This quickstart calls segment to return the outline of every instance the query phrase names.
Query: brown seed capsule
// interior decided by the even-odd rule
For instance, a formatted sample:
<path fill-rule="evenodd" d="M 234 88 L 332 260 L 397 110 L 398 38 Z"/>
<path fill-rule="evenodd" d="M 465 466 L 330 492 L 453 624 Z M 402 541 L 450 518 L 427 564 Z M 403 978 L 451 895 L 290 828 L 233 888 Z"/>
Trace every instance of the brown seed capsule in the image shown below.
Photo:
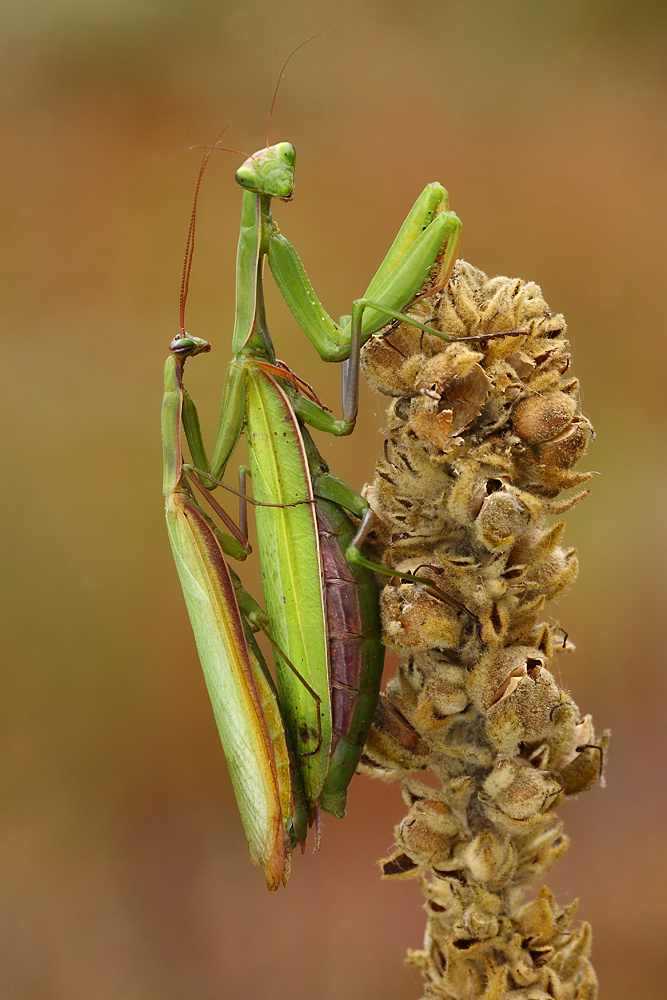
<path fill-rule="evenodd" d="M 578 560 L 574 549 L 565 550 L 560 546 L 556 546 L 547 559 L 540 563 L 536 563 L 531 574 L 532 580 L 530 585 L 539 586 L 546 598 L 552 599 L 573 583 L 578 573 Z"/>
<path fill-rule="evenodd" d="M 574 418 L 567 428 L 556 437 L 541 444 L 537 450 L 537 461 L 541 464 L 564 470 L 570 469 L 582 456 L 593 434 L 593 427 L 585 417 L 579 416 Z"/>
<path fill-rule="evenodd" d="M 399 712 L 388 697 L 380 695 L 373 722 L 373 726 L 364 747 L 364 751 L 359 763 L 361 771 L 392 780 L 403 773 L 424 768 L 428 764 L 429 746 L 419 735 L 403 714 Z"/>
<path fill-rule="evenodd" d="M 524 351 L 518 351 L 506 358 L 507 362 L 514 370 L 520 378 L 525 379 L 529 377 L 535 368 L 535 363 Z"/>
<path fill-rule="evenodd" d="M 431 359 L 424 364 L 420 378 L 415 387 L 418 392 L 428 392 L 438 396 L 438 409 L 451 408 L 452 433 L 458 434 L 477 416 L 488 396 L 492 381 L 477 362 L 483 355 L 466 349 L 461 351 L 462 345 L 457 345 L 460 351 L 455 355 L 451 349 L 447 358 L 440 356 Z"/>
<path fill-rule="evenodd" d="M 389 335 L 376 335 L 370 338 L 361 353 L 361 365 L 365 376 L 373 388 L 387 395 L 400 396 L 411 390 L 410 375 L 404 372 L 404 365 L 411 356 L 415 346 L 411 342 L 406 343 L 396 330 Z"/>
<path fill-rule="evenodd" d="M 605 759 L 605 754 L 610 735 L 609 730 L 605 732 L 595 743 L 580 746 L 574 760 L 564 767 L 559 769 L 564 781 L 564 790 L 566 795 L 576 795 L 599 782 L 604 783 L 603 774 Z"/>
<path fill-rule="evenodd" d="M 516 850 L 511 840 L 501 839 L 490 830 L 485 830 L 466 843 L 460 845 L 456 851 L 455 857 L 469 873 L 469 880 L 492 886 L 502 885 L 511 879 L 516 869 L 517 859 Z"/>
<path fill-rule="evenodd" d="M 537 649 L 525 646 L 514 646 L 505 649 L 494 659 L 490 657 L 490 662 L 481 661 L 479 666 L 475 671 L 475 688 L 481 682 L 484 686 L 482 690 L 482 705 L 487 709 L 504 701 L 514 693 L 523 679 L 536 681 L 545 667 L 546 657 Z"/>
<path fill-rule="evenodd" d="M 387 586 L 383 589 L 380 600 L 383 626 L 383 642 L 390 647 L 406 650 L 429 650 L 435 648 L 458 648 L 465 623 L 461 621 L 460 614 L 456 608 L 446 604 L 425 592 L 418 584 L 401 583 L 397 586 Z"/>
<path fill-rule="evenodd" d="M 465 681 L 466 673 L 463 668 L 451 665 L 443 666 L 437 672 L 430 671 L 427 680 L 418 697 L 412 722 L 420 731 L 430 735 L 433 732 L 437 732 L 449 723 L 452 716 L 457 715 L 465 710 L 469 702 Z"/>
<path fill-rule="evenodd" d="M 526 443 L 537 444 L 554 438 L 568 426 L 576 410 L 576 402 L 569 396 L 562 392 L 552 392 L 542 395 L 537 395 L 526 398 L 517 403 L 512 414 L 512 421 L 515 432 Z"/>
<path fill-rule="evenodd" d="M 565 527 L 565 522 L 559 522 L 547 531 L 543 531 L 533 527 L 527 531 L 519 538 L 509 554 L 508 565 L 530 566 L 535 565 L 549 557 L 556 547 L 563 534 Z"/>
<path fill-rule="evenodd" d="M 410 856 L 420 864 L 429 864 L 435 861 L 440 862 L 448 858 L 458 837 L 462 832 L 461 820 L 442 802 L 432 801 L 426 803 L 418 802 L 413 805 L 399 827 L 400 842 Z"/>
<path fill-rule="evenodd" d="M 497 935 L 499 927 L 497 916 L 490 912 L 485 908 L 479 904 L 475 903 L 468 907 L 463 914 L 463 924 L 470 937 L 477 940 L 487 940 L 493 938 Z"/>
<path fill-rule="evenodd" d="M 484 499 L 479 513 L 475 520 L 475 528 L 480 541 L 492 551 L 507 549 L 513 545 L 530 522 L 530 515 L 528 511 L 518 498 L 503 489 L 490 494 Z"/>
<path fill-rule="evenodd" d="M 501 761 L 484 782 L 483 791 L 486 811 L 499 811 L 509 821 L 532 823 L 541 820 L 540 814 L 550 808 L 563 786 L 551 772 L 538 771 L 525 761 L 515 759 Z"/>

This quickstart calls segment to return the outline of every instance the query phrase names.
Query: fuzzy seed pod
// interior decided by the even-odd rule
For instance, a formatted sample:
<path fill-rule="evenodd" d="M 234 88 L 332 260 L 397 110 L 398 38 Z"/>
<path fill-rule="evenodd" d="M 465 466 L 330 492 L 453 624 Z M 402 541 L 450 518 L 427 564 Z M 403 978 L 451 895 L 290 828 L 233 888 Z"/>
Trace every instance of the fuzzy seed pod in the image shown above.
<path fill-rule="evenodd" d="M 498 551 L 510 548 L 517 540 L 530 522 L 530 513 L 518 497 L 508 490 L 500 488 L 484 498 L 479 511 L 475 518 L 475 527 L 479 541 L 492 551 Z"/>
<path fill-rule="evenodd" d="M 576 401 L 568 394 L 561 391 L 557 391 L 542 395 L 523 398 L 515 405 L 512 415 L 512 422 L 515 432 L 520 439 L 528 444 L 536 444 L 553 439 L 563 432 L 570 423 L 576 411 Z"/>

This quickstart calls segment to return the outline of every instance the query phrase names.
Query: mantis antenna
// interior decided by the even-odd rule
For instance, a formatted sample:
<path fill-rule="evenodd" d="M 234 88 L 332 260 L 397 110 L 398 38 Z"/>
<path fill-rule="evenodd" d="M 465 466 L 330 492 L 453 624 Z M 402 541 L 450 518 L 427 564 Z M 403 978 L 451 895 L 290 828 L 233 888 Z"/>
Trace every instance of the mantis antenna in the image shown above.
<path fill-rule="evenodd" d="M 194 251 L 197 204 L 201 184 L 206 167 L 211 156 L 214 151 L 228 151 L 248 158 L 250 154 L 235 149 L 219 146 L 220 141 L 228 126 L 225 126 L 220 132 L 211 146 L 203 147 L 204 151 L 195 189 L 184 257 L 180 295 L 180 330 L 182 337 L 185 333 L 185 309 L 189 287 L 189 282 Z M 193 145 L 190 149 L 201 148 Z"/>
<path fill-rule="evenodd" d="M 185 309 L 189 287 L 189 282 L 194 251 L 197 203 L 203 175 L 211 155 L 215 150 L 231 152 L 242 156 L 246 159 L 254 159 L 253 155 L 233 148 L 219 146 L 220 141 L 228 126 L 225 126 L 219 133 L 212 145 L 204 148 L 204 153 L 196 184 L 185 250 L 180 295 L 180 329 L 181 335 L 185 335 Z M 288 64 L 297 51 L 323 33 L 319 32 L 304 41 L 294 48 L 282 65 L 274 91 L 267 126 L 267 148 L 269 145 L 269 135 L 273 113 L 280 84 Z"/>
<path fill-rule="evenodd" d="M 285 61 L 279 73 L 273 96 L 267 125 L 266 146 L 270 146 L 269 136 L 273 113 L 279 88 L 286 68 L 291 59 L 300 49 L 321 35 L 323 32 L 319 32 L 304 41 L 294 48 Z"/>

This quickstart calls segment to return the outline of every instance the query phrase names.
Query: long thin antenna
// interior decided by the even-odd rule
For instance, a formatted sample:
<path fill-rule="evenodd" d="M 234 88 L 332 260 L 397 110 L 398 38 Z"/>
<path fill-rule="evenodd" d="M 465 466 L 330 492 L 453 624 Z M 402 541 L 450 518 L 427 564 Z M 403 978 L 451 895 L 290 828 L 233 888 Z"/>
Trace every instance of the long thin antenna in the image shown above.
<path fill-rule="evenodd" d="M 226 125 L 218 135 L 213 145 L 205 149 L 196 184 L 185 250 L 180 295 L 180 329 L 181 335 L 185 334 L 185 309 L 188 292 L 195 240 L 196 213 L 198 196 L 204 172 L 210 158 L 227 127 Z"/>
<path fill-rule="evenodd" d="M 184 332 L 184 320 L 194 248 L 197 204 L 200 187 L 205 169 L 211 156 L 214 151 L 228 151 L 249 159 L 249 153 L 232 148 L 219 146 L 220 140 L 228 126 L 221 130 L 212 146 L 191 146 L 190 149 L 203 148 L 204 152 L 196 185 L 184 258 L 180 297 L 180 329 L 182 336 Z"/>
<path fill-rule="evenodd" d="M 319 32 L 304 41 L 294 48 L 285 61 L 280 71 L 274 92 L 270 110 L 267 128 L 266 143 L 266 147 L 269 148 L 269 136 L 273 113 L 280 84 L 287 66 L 289 62 L 298 50 L 319 36 L 324 32 Z"/>

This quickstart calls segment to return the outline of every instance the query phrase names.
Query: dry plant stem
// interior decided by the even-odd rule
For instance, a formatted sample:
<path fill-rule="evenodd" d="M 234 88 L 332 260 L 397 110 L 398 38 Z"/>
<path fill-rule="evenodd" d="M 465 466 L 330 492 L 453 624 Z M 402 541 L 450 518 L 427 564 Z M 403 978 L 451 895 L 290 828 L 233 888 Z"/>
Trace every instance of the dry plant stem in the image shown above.
<path fill-rule="evenodd" d="M 608 733 L 596 738 L 590 715 L 585 717 L 549 671 L 556 652 L 573 648 L 559 626 L 541 619 L 547 601 L 563 593 L 577 575 L 576 552 L 561 545 L 564 523 L 557 519 L 588 492 L 557 499 L 560 491 L 581 485 L 589 475 L 572 471 L 593 433 L 579 408 L 577 379 L 572 376 L 563 316 L 551 314 L 538 286 L 518 279 L 492 278 L 461 260 L 445 290 L 422 300 L 414 313 L 420 321 L 459 337 L 479 336 L 479 341 L 446 343 L 407 324 L 391 327 L 364 347 L 363 364 L 369 382 L 390 397 L 384 450 L 365 494 L 379 519 L 370 543 L 382 564 L 433 579 L 438 589 L 454 599 L 450 605 L 421 585 L 394 579 L 384 587 L 381 600 L 385 644 L 406 656 L 381 701 L 362 762 L 367 773 L 386 778 L 404 777 L 401 791 L 409 811 L 396 830 L 395 851 L 381 863 L 385 878 L 416 878 L 426 898 L 428 920 L 424 948 L 408 955 L 425 977 L 425 997 L 450 1000 L 594 1000 L 598 984 L 590 960 L 590 925 L 572 926 L 576 903 L 562 909 L 544 886 L 532 902 L 521 904 L 526 889 L 540 880 L 568 845 L 554 812 L 565 796 L 575 795 L 600 781 Z M 438 788 L 405 774 L 426 767 L 436 776 Z"/>

